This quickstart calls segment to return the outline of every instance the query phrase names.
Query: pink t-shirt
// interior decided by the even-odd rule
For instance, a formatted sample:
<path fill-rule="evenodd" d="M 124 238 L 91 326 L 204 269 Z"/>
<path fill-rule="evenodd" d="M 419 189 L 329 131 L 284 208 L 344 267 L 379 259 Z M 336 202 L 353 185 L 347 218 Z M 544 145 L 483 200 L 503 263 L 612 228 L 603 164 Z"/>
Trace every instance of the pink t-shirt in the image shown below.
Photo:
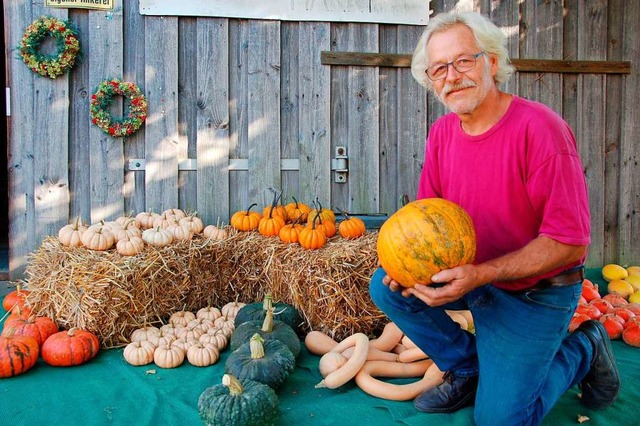
<path fill-rule="evenodd" d="M 427 141 L 424 164 L 419 184 L 417 198 L 441 197 L 460 204 L 472 216 L 477 236 L 477 251 L 475 263 L 481 263 L 521 248 L 537 237 L 543 235 L 563 243 L 573 245 L 587 245 L 590 241 L 590 219 L 586 181 L 577 151 L 575 138 L 568 124 L 550 108 L 538 103 L 514 96 L 506 113 L 496 125 L 482 135 L 470 136 L 463 131 L 458 116 L 450 113 L 437 120 L 430 130 Z M 493 283 L 498 287 L 510 290 L 520 290 L 528 287 L 540 279 L 552 276 L 581 262 L 576 262 L 540 276 L 509 283 Z"/>

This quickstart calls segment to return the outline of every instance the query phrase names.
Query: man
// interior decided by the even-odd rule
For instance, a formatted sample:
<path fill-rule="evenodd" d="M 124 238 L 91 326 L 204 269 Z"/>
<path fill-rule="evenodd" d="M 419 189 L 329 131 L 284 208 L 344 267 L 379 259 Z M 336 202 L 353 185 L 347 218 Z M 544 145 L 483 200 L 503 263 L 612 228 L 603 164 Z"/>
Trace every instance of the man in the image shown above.
<path fill-rule="evenodd" d="M 501 91 L 498 86 L 511 75 L 503 33 L 484 16 L 474 13 L 451 13 L 434 16 L 419 41 L 412 60 L 412 72 L 417 81 L 430 90 L 453 112 L 442 117 L 430 128 L 417 198 L 441 197 L 460 204 L 472 217 L 477 235 L 476 263 L 441 271 L 433 276 L 434 285 L 402 288 L 380 269 L 373 275 L 369 293 L 379 308 L 446 373 L 444 383 L 420 395 L 413 403 L 419 411 L 450 413 L 475 402 L 474 417 L 478 425 L 539 424 L 563 393 L 577 383 L 582 387 L 582 404 L 593 409 L 609 406 L 619 394 L 619 376 L 606 331 L 598 321 L 587 321 L 570 336 L 565 333 L 580 296 L 583 266 L 590 238 L 590 223 L 586 184 L 572 131 L 558 115 L 545 106 Z M 444 309 L 470 309 L 474 317 L 476 336 L 463 330 L 447 316 Z"/>

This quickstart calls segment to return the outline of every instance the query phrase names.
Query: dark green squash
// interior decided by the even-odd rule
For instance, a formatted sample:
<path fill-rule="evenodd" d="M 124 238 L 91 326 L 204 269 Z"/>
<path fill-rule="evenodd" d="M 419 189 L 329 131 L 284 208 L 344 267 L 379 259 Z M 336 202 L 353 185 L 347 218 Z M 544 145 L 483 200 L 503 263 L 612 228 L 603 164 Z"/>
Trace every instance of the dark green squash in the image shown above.
<path fill-rule="evenodd" d="M 278 340 L 274 339 L 266 341 L 256 332 L 251 338 L 249 342 L 245 343 L 227 357 L 225 368 L 225 372 L 234 376 L 240 379 L 249 379 L 263 383 L 275 389 L 282 385 L 295 367 L 295 358 L 286 345 Z"/>
<path fill-rule="evenodd" d="M 203 424 L 207 426 L 258 426 L 275 425 L 278 417 L 278 399 L 273 389 L 266 385 L 252 380 L 239 380 L 231 375 L 225 374 L 222 379 L 222 384 L 209 387 L 204 390 L 198 399 L 198 411 Z"/>
<path fill-rule="evenodd" d="M 262 302 L 247 304 L 239 310 L 234 320 L 234 324 L 236 328 L 242 324 L 249 321 L 263 321 L 267 310 L 274 308 L 274 319 L 284 322 L 293 328 L 299 336 L 303 335 L 302 325 L 303 321 L 302 317 L 297 309 L 293 306 L 289 304 L 281 302 L 274 303 L 271 294 L 267 293 Z"/>
<path fill-rule="evenodd" d="M 242 344 L 247 343 L 253 334 L 258 333 L 267 341 L 274 339 L 278 340 L 286 345 L 296 358 L 299 354 L 301 346 L 300 340 L 293 328 L 284 322 L 273 319 L 273 309 L 267 311 L 264 321 L 251 321 L 243 323 L 235 329 L 231 337 L 229 348 L 233 351 L 239 348 Z"/>

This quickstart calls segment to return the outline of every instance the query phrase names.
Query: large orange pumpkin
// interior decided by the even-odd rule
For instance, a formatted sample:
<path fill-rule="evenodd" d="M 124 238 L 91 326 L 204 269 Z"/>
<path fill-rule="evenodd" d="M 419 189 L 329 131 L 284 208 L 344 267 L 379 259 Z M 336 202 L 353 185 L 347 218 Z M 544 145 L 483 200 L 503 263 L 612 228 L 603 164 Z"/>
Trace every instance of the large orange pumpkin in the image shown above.
<path fill-rule="evenodd" d="M 377 250 L 381 266 L 390 277 L 405 287 L 412 287 L 416 284 L 430 284 L 432 275 L 440 271 L 469 263 L 474 260 L 476 251 L 476 236 L 471 218 L 463 208 L 452 202 L 438 197 L 412 201 L 394 213 L 380 228 L 377 244 Z"/>

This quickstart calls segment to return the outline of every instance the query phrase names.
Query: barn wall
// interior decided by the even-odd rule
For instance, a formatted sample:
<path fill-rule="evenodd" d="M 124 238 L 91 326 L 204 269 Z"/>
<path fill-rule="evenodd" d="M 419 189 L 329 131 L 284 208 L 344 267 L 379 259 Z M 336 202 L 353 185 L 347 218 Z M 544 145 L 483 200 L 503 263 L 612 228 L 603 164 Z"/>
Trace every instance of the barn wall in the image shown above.
<path fill-rule="evenodd" d="M 428 128 L 445 109 L 413 81 L 408 68 L 322 65 L 320 51 L 411 53 L 422 28 L 406 25 L 312 22 L 288 22 L 198 17 L 140 16 L 137 1 L 118 2 L 112 12 L 45 8 L 42 0 L 5 2 L 5 41 L 11 99 L 8 137 L 10 274 L 12 279 L 22 277 L 29 255 L 43 240 L 76 216 L 91 223 L 129 213 L 178 207 L 198 213 L 207 223 L 227 222 L 230 215 L 254 202 L 264 206 L 271 200 L 270 188 L 282 189 L 285 195 L 308 203 L 317 198 L 324 204 L 360 213 L 394 213 L 402 194 L 415 194 Z M 506 33 L 512 58 L 631 61 L 631 75 L 518 73 L 505 85 L 508 91 L 548 104 L 570 123 L 576 133 L 589 187 L 593 234 L 588 264 L 595 267 L 607 262 L 640 263 L 639 237 L 640 179 L 636 141 L 639 131 L 640 2 L 614 0 L 552 1 L 434 1 L 430 7 L 437 13 L 466 5 L 491 17 Z M 22 64 L 15 49 L 28 23 L 45 14 L 71 20 L 79 28 L 83 58 L 69 74 L 53 80 L 37 77 Z M 99 82 L 116 76 L 141 86 L 150 104 L 146 125 L 128 139 L 111 138 L 89 122 L 89 100 Z M 345 147 L 349 158 L 346 182 L 336 182 L 331 166 L 337 147 Z M 145 159 L 145 170 L 130 170 L 131 159 Z M 113 114 L 123 113 L 121 101 Z"/>

